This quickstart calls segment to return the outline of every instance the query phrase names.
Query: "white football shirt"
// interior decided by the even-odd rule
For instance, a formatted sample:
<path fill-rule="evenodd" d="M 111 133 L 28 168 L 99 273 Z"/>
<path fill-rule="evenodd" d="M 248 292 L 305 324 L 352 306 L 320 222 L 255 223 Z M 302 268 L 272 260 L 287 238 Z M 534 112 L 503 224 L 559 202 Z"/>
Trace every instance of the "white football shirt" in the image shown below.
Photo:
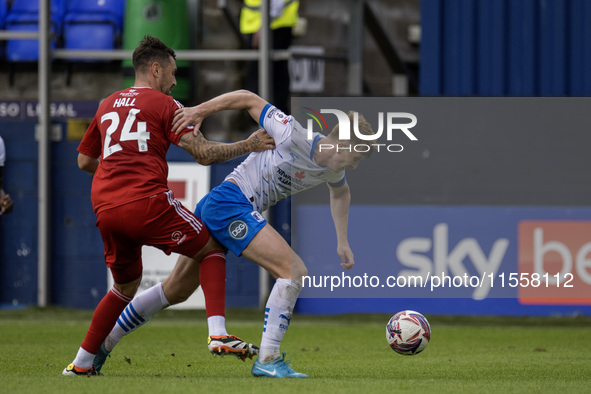
<path fill-rule="evenodd" d="M 345 171 L 334 172 L 327 167 L 320 166 L 314 161 L 313 156 L 316 144 L 325 136 L 315 131 L 312 141 L 307 138 L 307 129 L 303 128 L 291 115 L 287 115 L 272 105 L 267 104 L 260 115 L 259 123 L 275 140 L 276 149 L 251 153 L 226 179 L 233 179 L 238 185 L 243 193 L 252 203 L 254 209 L 263 212 L 284 198 L 323 183 L 328 183 L 335 187 L 344 184 L 345 178 Z"/>

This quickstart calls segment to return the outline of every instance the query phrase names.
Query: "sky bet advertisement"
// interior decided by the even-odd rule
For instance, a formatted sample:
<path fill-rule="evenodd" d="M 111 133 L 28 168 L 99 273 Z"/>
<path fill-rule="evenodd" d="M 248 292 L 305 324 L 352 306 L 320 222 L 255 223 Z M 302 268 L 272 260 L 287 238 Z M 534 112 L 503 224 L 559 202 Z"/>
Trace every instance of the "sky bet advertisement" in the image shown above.
<path fill-rule="evenodd" d="M 591 181 L 589 174 L 591 160 L 585 150 L 589 137 L 591 99 L 581 98 L 316 98 L 294 98 L 291 109 L 300 127 L 312 141 L 314 133 L 338 133 L 340 143 L 318 140 L 316 151 L 324 150 L 339 155 L 366 153 L 356 169 L 346 168 L 346 178 L 352 195 L 348 217 L 347 238 L 355 259 L 355 266 L 349 270 L 341 269 L 329 189 L 324 185 L 292 196 L 292 244 L 308 268 L 298 306 L 300 311 L 310 313 L 332 310 L 336 313 L 367 311 L 391 311 L 393 301 L 405 308 L 414 308 L 434 313 L 464 313 L 518 315 L 591 314 Z M 359 124 L 361 117 L 371 124 L 374 136 L 361 134 Z"/>

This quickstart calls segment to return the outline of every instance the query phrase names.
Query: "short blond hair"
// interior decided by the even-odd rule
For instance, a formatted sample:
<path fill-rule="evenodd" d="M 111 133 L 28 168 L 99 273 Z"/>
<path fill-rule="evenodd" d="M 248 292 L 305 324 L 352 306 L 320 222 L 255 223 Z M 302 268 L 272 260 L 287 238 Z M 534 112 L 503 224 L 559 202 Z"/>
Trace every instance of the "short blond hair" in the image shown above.
<path fill-rule="evenodd" d="M 347 141 L 350 145 L 361 144 L 369 144 L 371 148 L 368 152 L 369 156 L 376 148 L 376 146 L 372 145 L 370 141 L 361 140 L 353 130 L 355 122 L 356 113 L 357 115 L 357 120 L 358 130 L 360 134 L 370 136 L 375 134 L 370 123 L 365 119 L 363 115 L 354 111 L 350 110 L 347 114 L 351 125 L 351 138 Z M 330 133 L 335 135 L 339 140 L 339 124 L 337 124 Z"/>

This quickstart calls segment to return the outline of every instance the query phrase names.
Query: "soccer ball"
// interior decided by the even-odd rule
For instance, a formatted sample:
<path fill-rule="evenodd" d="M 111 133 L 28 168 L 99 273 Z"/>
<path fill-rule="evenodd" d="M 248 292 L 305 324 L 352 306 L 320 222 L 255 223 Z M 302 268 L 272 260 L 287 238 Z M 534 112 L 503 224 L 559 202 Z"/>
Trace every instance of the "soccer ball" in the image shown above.
<path fill-rule="evenodd" d="M 406 310 L 397 313 L 390 319 L 386 326 L 386 338 L 391 348 L 397 353 L 405 355 L 414 355 L 423 351 L 427 346 L 430 340 L 431 332 L 430 326 L 426 318 L 420 313 L 410 310 Z"/>

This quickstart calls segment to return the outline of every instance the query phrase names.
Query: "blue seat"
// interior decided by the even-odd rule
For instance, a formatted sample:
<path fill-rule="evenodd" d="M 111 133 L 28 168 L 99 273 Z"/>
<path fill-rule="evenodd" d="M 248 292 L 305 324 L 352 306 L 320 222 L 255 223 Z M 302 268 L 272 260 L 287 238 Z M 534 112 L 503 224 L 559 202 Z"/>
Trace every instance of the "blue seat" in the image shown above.
<path fill-rule="evenodd" d="M 12 31 L 39 31 L 39 0 L 19 0 L 13 2 L 11 7 L 7 14 L 5 22 L 5 30 Z M 13 62 L 33 62 L 38 60 L 39 48 L 37 39 L 13 39 L 6 42 L 6 59 Z M 62 26 L 64 0 L 52 0 L 50 17 L 51 31 L 55 36 L 61 35 L 61 24 Z M 54 37 L 51 41 L 50 45 L 53 50 L 56 46 L 56 38 Z"/>
<path fill-rule="evenodd" d="M 4 30 L 6 15 L 7 17 L 8 7 L 7 0 L 0 0 L 0 30 Z M 5 49 L 5 43 L 4 41 L 0 41 L 0 59 L 4 59 Z"/>
<path fill-rule="evenodd" d="M 13 62 L 35 62 L 38 60 L 39 52 L 39 43 L 37 39 L 15 39 L 6 41 L 6 60 Z M 6 30 L 15 32 L 22 31 L 38 31 L 38 23 L 23 23 L 8 24 Z M 55 40 L 52 40 L 50 44 L 51 48 L 55 49 Z"/>
<path fill-rule="evenodd" d="M 123 16 L 125 4 L 125 0 L 67 0 L 63 28 L 64 48 L 75 50 L 106 50 L 120 47 L 120 40 L 123 22 Z"/>
<path fill-rule="evenodd" d="M 122 28 L 126 1 L 124 0 L 66 0 L 65 9 L 65 19 L 71 22 L 109 22 L 115 24 L 118 31 L 120 32 Z"/>
<path fill-rule="evenodd" d="M 22 23 L 38 22 L 39 4 L 39 0 L 17 0 L 12 2 L 12 5 L 7 15 L 6 22 L 9 23 L 15 23 L 24 22 Z M 64 11 L 65 0 L 51 0 L 51 10 L 50 12 L 51 22 L 60 25 L 63 17 Z"/>
<path fill-rule="evenodd" d="M 0 0 L 0 29 L 3 29 L 6 16 L 7 16 L 8 8 L 7 0 Z"/>

